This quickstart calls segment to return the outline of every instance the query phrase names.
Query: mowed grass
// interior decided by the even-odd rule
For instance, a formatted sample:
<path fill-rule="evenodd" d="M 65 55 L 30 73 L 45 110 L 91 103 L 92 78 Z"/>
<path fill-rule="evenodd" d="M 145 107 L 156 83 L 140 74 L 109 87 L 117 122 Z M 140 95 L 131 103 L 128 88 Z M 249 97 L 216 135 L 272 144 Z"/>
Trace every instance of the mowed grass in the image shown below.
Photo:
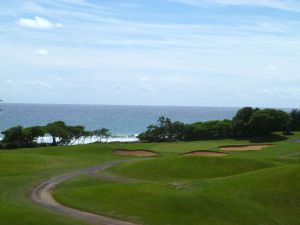
<path fill-rule="evenodd" d="M 177 156 L 175 157 L 171 157 L 155 159 L 144 161 L 134 162 L 123 164 L 119 166 L 108 169 L 108 171 L 117 175 L 130 178 L 139 179 L 158 181 L 172 181 L 196 179 L 201 179 L 223 177 L 255 170 L 262 169 L 278 165 L 276 163 L 269 161 L 243 158 L 229 157 L 210 157 L 188 156 Z"/>
<path fill-rule="evenodd" d="M 106 161 L 116 158 L 110 154 L 110 149 L 108 146 L 94 145 L 88 145 L 86 146 L 62 147 L 55 147 L 35 149 L 25 149 L 5 151 L 0 150 L 0 225 L 56 225 L 63 224 L 68 225 L 87 224 L 51 212 L 40 207 L 29 201 L 28 196 L 29 191 L 36 185 L 40 183 L 44 180 L 53 176 L 61 174 L 67 171 L 75 170 L 88 167 Z"/>
<path fill-rule="evenodd" d="M 244 141 L 226 141 L 159 144 L 151 144 L 142 147 L 163 153 L 161 157 L 142 161 L 126 163 L 108 169 L 105 173 L 121 177 L 133 178 L 135 182 L 117 182 L 101 180 L 99 177 L 82 176 L 71 180 L 62 184 L 55 190 L 54 195 L 57 200 L 66 205 L 91 212 L 102 214 L 148 225 L 251 225 L 255 224 L 264 225 L 300 225 L 300 166 L 299 162 L 300 145 L 289 140 L 272 143 L 275 145 L 260 151 L 230 152 L 228 156 L 220 157 L 198 157 L 177 155 L 186 151 L 195 150 L 215 149 L 219 146 L 229 144 L 239 144 Z M 129 149 L 134 149 L 138 146 L 128 146 Z"/>
<path fill-rule="evenodd" d="M 218 146 L 230 144 L 249 144 L 247 140 L 220 140 L 216 141 L 203 141 L 183 143 L 135 144 L 97 144 L 68 147 L 56 147 L 0 151 L 0 225 L 74 225 L 86 223 L 46 210 L 28 200 L 28 192 L 36 185 L 49 178 L 66 172 L 88 167 L 112 160 L 119 160 L 126 157 L 113 155 L 111 151 L 118 148 L 133 149 L 148 149 L 160 152 L 161 156 L 146 161 L 126 164 L 113 168 L 107 172 L 122 176 L 139 179 L 138 183 L 121 183 L 104 181 L 98 178 L 86 176 L 79 177 L 62 184 L 55 191 L 55 197 L 64 204 L 88 211 L 114 216 L 132 221 L 138 221 L 147 224 L 198 224 L 268 224 L 299 224 L 299 188 L 299 180 L 300 144 L 289 141 L 274 142 L 275 145 L 261 151 L 253 152 L 230 152 L 228 156 L 220 158 L 194 157 L 188 157 L 177 155 L 194 150 L 217 150 Z"/>
<path fill-rule="evenodd" d="M 255 224 L 268 225 L 298 225 L 300 221 L 299 215 L 300 211 L 300 199 L 299 188 L 300 168 L 292 166 L 290 167 L 276 167 L 221 179 L 205 180 L 195 180 L 194 182 L 178 184 L 159 182 L 123 183 L 116 183 L 105 181 L 100 182 L 98 178 L 86 177 L 77 178 L 63 185 L 55 191 L 55 196 L 64 204 L 81 209 L 125 219 L 146 224 L 158 225 L 170 224 L 213 225 L 217 224 L 224 225 L 251 225 Z"/>

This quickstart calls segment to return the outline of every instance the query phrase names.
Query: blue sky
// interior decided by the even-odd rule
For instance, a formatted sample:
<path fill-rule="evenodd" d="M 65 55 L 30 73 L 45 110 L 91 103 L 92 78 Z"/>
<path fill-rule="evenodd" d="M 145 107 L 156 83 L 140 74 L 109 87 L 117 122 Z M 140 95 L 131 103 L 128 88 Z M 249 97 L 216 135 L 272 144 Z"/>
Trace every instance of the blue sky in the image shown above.
<path fill-rule="evenodd" d="M 284 107 L 300 107 L 300 1 L 296 0 L 115 0 L 45 0 L 41 1 L 11 0 L 3 0 L 0 5 L 0 96 L 6 102 L 31 103 L 64 103 L 151 105 L 243 106 Z"/>

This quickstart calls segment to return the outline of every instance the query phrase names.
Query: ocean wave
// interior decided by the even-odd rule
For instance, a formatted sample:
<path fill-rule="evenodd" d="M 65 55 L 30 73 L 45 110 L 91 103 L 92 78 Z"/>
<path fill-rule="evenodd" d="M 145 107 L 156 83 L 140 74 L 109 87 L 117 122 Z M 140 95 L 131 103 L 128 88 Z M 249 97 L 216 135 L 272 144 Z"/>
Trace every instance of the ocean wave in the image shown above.
<path fill-rule="evenodd" d="M 105 142 L 109 143 L 116 142 L 138 142 L 139 140 L 136 135 L 121 135 L 123 136 L 117 135 L 112 135 L 112 137 L 110 137 L 107 139 L 104 138 L 100 140 L 98 138 L 94 136 L 87 138 L 83 138 L 83 137 L 76 140 L 71 141 L 71 145 L 88 144 L 98 142 Z M 44 137 L 38 138 L 37 142 L 40 143 L 52 143 L 52 137 L 50 136 L 46 136 Z"/>
<path fill-rule="evenodd" d="M 112 135 L 111 137 L 107 139 L 107 140 L 103 138 L 101 141 L 102 142 L 112 143 L 115 142 L 124 142 L 122 143 L 129 142 L 138 142 L 139 140 L 137 137 L 137 135 Z M 99 138 L 98 138 L 94 136 L 93 137 L 87 138 L 80 138 L 77 140 L 73 140 L 71 141 L 71 145 L 88 144 L 98 142 L 100 142 Z M 37 141 L 37 143 L 41 144 L 44 143 L 48 144 L 52 143 L 52 137 L 50 136 L 46 136 L 42 137 L 39 137 Z M 0 142 L 3 138 L 4 137 L 0 137 Z"/>

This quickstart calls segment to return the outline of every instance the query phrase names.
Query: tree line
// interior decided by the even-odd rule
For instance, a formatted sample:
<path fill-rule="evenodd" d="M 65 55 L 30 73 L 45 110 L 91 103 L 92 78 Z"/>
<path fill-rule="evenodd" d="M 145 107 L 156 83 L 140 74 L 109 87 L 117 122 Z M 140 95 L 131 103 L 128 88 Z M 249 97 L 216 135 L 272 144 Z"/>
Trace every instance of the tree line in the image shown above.
<path fill-rule="evenodd" d="M 173 122 L 168 118 L 160 117 L 157 124 L 150 125 L 145 132 L 141 133 L 138 137 L 141 142 L 163 142 L 186 141 L 232 138 L 241 138 L 262 137 L 267 136 L 274 132 L 281 131 L 288 135 L 293 131 L 300 131 L 300 110 L 295 109 L 288 113 L 284 111 L 276 109 L 263 109 L 248 107 L 244 107 L 238 111 L 234 117 L 230 120 L 215 120 L 204 122 L 198 122 L 190 124 L 185 124 L 177 121 Z"/>
<path fill-rule="evenodd" d="M 61 145 L 71 145 L 75 143 L 82 144 L 88 139 L 93 139 L 91 138 L 96 137 L 98 142 L 102 142 L 104 139 L 107 143 L 108 138 L 111 137 L 111 133 L 108 128 L 103 128 L 92 131 L 87 131 L 84 126 L 71 126 L 67 125 L 62 121 L 57 121 L 52 123 L 48 123 L 46 126 L 38 126 L 28 127 L 16 126 L 1 132 L 4 136 L 0 144 L 0 148 L 16 148 L 31 147 L 46 146 L 50 145 L 54 146 Z M 46 136 L 50 136 L 53 143 L 44 143 L 43 140 Z"/>
<path fill-rule="evenodd" d="M 147 127 L 146 131 L 138 135 L 138 139 L 143 142 L 169 142 L 188 141 L 233 138 L 246 138 L 267 136 L 273 132 L 281 131 L 288 135 L 293 131 L 300 131 L 300 109 L 295 109 L 288 113 L 284 111 L 276 109 L 264 109 L 245 107 L 238 111 L 234 117 L 230 120 L 213 120 L 205 122 L 198 122 L 190 124 L 185 124 L 178 121 L 173 122 L 168 118 L 160 117 L 157 124 L 153 124 Z M 38 126 L 28 127 L 16 126 L 1 132 L 4 136 L 0 144 L 0 148 L 16 148 L 44 146 L 71 145 L 75 143 L 81 144 L 85 143 L 87 139 L 91 139 L 96 136 L 98 142 L 106 141 L 112 135 L 107 128 L 103 128 L 92 131 L 87 131 L 84 126 L 71 126 L 67 125 L 62 121 L 57 121 L 43 126 Z M 44 143 L 42 139 L 46 136 L 51 137 L 52 143 Z"/>

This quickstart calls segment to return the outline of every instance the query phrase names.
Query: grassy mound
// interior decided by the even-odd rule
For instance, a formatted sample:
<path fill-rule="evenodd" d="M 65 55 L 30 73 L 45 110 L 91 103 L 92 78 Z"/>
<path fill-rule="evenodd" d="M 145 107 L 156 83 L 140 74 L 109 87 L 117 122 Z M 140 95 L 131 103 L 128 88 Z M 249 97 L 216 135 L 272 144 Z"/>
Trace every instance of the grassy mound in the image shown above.
<path fill-rule="evenodd" d="M 167 180 L 190 179 L 200 179 L 222 177 L 266 168 L 277 165 L 275 163 L 267 161 L 232 157 L 225 158 L 213 157 L 188 157 L 178 156 L 176 157 L 170 157 L 144 161 L 134 162 L 123 164 L 109 169 L 109 171 L 121 176 L 132 178 L 154 180 Z"/>

